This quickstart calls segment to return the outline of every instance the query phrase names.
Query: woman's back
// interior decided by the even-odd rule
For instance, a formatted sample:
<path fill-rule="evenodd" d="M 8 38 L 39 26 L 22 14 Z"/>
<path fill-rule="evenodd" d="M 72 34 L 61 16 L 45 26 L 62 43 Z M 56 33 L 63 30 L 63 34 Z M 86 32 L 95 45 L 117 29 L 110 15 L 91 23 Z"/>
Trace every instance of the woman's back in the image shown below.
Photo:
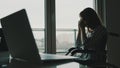
<path fill-rule="evenodd" d="M 106 28 L 105 27 L 100 25 L 100 27 L 99 25 L 96 29 L 95 28 L 93 33 L 92 31 L 92 34 L 90 38 L 86 39 L 85 43 L 84 41 L 85 49 L 92 50 L 101 50 L 99 51 L 104 50 L 105 50 L 106 45 L 107 41 L 108 34 Z"/>
<path fill-rule="evenodd" d="M 102 61 L 106 61 L 106 56 L 105 52 L 107 40 L 108 34 L 106 28 L 102 26 L 98 26 L 94 31 L 92 34 L 92 37 L 88 38 L 84 43 L 85 47 L 83 48 L 89 50 L 93 50 L 96 52 L 94 53 L 89 54 L 90 58 L 89 56 L 89 60 Z"/>

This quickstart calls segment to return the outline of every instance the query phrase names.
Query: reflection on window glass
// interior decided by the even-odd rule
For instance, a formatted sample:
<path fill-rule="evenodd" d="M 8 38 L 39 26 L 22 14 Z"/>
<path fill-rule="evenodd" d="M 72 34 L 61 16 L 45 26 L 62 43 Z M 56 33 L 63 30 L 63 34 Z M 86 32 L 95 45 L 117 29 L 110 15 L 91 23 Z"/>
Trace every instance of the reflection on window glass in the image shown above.
<path fill-rule="evenodd" d="M 56 40 L 57 45 L 56 43 L 57 47 L 56 45 L 57 49 L 57 52 L 63 52 L 61 51 L 65 52 L 67 49 L 68 48 L 74 46 L 75 46 L 75 38 L 77 33 L 76 29 L 77 31 L 78 25 L 78 20 L 80 19 L 79 17 L 79 13 L 84 9 L 87 7 L 90 7 L 94 9 L 94 0 L 56 0 L 56 29 L 64 29 L 67 31 L 56 31 L 56 36 L 57 42 Z M 61 39 L 62 37 L 62 41 Z M 58 42 L 59 40 L 59 44 Z M 67 29 L 69 30 L 66 30 Z M 71 33 L 68 33 L 69 32 Z"/>
<path fill-rule="evenodd" d="M 32 28 L 37 28 L 37 30 L 33 31 L 36 41 L 36 42 L 38 46 L 38 48 L 42 48 L 43 49 L 42 43 L 45 42 L 40 40 L 44 40 L 44 31 L 39 31 L 38 27 L 39 28 L 44 28 L 44 0 L 1 0 L 0 3 L 0 18 L 4 17 L 17 11 L 22 9 L 26 9 L 28 16 L 30 24 Z M 1 25 L 0 27 L 1 29 Z"/>

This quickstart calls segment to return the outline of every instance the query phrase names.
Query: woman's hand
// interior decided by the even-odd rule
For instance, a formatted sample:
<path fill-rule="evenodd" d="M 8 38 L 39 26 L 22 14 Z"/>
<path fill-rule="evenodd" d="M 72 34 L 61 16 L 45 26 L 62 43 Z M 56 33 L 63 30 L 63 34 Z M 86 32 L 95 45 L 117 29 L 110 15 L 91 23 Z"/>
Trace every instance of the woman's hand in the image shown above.
<path fill-rule="evenodd" d="M 81 19 L 78 23 L 78 27 L 81 28 L 85 28 L 85 24 L 83 20 Z"/>

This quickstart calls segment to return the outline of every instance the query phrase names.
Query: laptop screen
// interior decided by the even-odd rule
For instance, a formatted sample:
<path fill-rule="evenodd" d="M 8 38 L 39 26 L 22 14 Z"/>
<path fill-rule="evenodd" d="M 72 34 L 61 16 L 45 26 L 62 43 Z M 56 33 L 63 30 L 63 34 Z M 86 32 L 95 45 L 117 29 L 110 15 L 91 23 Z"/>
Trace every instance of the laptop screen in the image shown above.
<path fill-rule="evenodd" d="M 30 61 L 33 59 L 34 61 L 35 59 L 37 60 L 41 60 L 39 54 L 36 43 L 35 42 L 34 36 L 33 35 L 32 30 L 30 26 L 29 20 L 28 19 L 27 14 L 25 9 L 21 9 L 23 10 L 20 10 L 9 15 L 1 19 L 1 23 L 4 35 L 9 49 L 10 53 L 13 58 L 19 58 L 27 60 L 31 60 Z"/>

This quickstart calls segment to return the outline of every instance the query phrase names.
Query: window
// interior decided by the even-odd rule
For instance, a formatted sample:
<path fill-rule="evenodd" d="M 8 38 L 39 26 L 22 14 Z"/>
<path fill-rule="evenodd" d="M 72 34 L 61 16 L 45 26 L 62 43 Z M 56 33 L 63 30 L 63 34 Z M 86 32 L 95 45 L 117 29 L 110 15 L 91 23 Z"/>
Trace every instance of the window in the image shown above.
<path fill-rule="evenodd" d="M 19 10 L 24 8 L 28 11 L 27 12 L 31 26 L 32 27 L 34 36 L 40 52 L 50 51 L 49 52 L 50 54 L 52 49 L 53 51 L 54 48 L 56 51 L 58 53 L 65 53 L 67 49 L 73 46 L 75 46 L 75 43 L 77 31 L 78 26 L 79 14 L 84 8 L 89 7 L 94 8 L 98 4 L 97 9 L 102 12 L 100 9 L 103 8 L 101 3 L 104 3 L 102 2 L 98 2 L 103 0 L 2 0 L 0 3 L 0 18 L 1 18 Z M 53 40 L 52 42 L 53 44 L 55 39 L 52 39 L 54 38 L 53 34 L 56 34 L 55 38 L 56 38 L 56 45 L 52 44 L 49 46 L 50 45 L 51 41 L 45 45 L 45 39 Z M 48 35 L 48 37 L 44 38 L 46 37 L 44 36 L 48 34 L 45 34 L 44 35 L 45 29 L 46 31 L 46 33 L 50 33 L 51 31 L 54 33 Z M 47 30 L 46 30 L 44 26 L 49 27 Z M 53 27 L 56 27 L 56 33 L 54 30 L 55 28 Z M 93 4 L 96 3 L 96 5 Z M 49 28 L 53 28 L 51 29 L 49 29 Z M 49 50 L 47 49 L 51 49 L 51 50 Z M 56 50 L 55 47 L 55 46 L 56 46 Z M 55 13 L 54 11 L 55 9 Z M 51 24 L 52 22 L 52 26 Z M 104 13 L 103 14 L 104 16 Z M 45 14 L 47 15 L 44 15 Z M 48 22 L 45 22 L 46 21 Z M 52 34 L 52 37 L 51 36 Z"/>
<path fill-rule="evenodd" d="M 44 43 L 44 30 L 43 32 L 44 28 L 43 30 L 44 26 L 44 0 L 1 0 L 0 5 L 0 18 L 1 18 L 10 14 L 24 8 L 28 11 L 27 12 L 30 24 L 33 30 L 34 36 L 39 49 L 39 50 L 43 52 L 44 50 L 44 45 L 43 47 Z M 38 29 L 41 28 L 43 29 Z"/>
<path fill-rule="evenodd" d="M 63 53 L 67 51 L 65 50 L 67 50 L 71 47 L 75 46 L 75 43 L 77 31 L 78 26 L 79 14 L 84 8 L 89 7 L 93 8 L 94 10 L 94 0 L 56 0 L 56 31 L 57 29 L 56 34 L 56 49 L 58 53 Z"/>

